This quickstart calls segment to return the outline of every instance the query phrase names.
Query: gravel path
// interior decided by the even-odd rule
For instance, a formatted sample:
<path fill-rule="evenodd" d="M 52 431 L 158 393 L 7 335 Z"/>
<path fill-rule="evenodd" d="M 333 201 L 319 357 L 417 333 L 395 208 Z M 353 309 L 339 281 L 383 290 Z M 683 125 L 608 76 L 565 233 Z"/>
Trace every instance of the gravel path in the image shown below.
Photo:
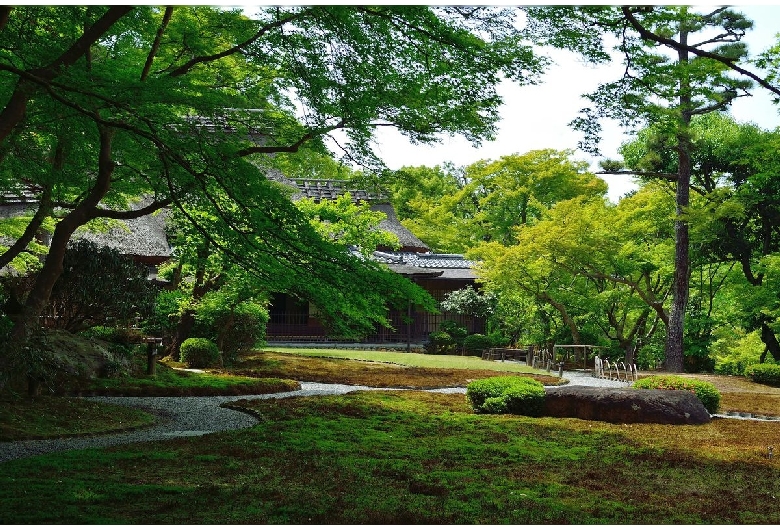
<path fill-rule="evenodd" d="M 222 407 L 221 404 L 239 399 L 263 399 L 302 396 L 344 394 L 359 390 L 382 390 L 369 387 L 338 384 L 301 383 L 301 390 L 283 393 L 245 396 L 195 397 L 96 397 L 84 398 L 120 405 L 139 408 L 158 416 L 158 422 L 150 428 L 120 433 L 72 438 L 10 442 L 0 442 L 0 462 L 53 452 L 96 447 L 104 447 L 139 442 L 163 440 L 178 437 L 197 436 L 214 432 L 247 428 L 256 424 L 258 420 L 247 414 Z M 592 377 L 589 373 L 575 372 L 564 372 L 564 377 L 573 385 L 612 387 L 627 387 L 626 383 Z M 465 393 L 466 388 L 444 388 L 429 391 L 444 393 Z"/>

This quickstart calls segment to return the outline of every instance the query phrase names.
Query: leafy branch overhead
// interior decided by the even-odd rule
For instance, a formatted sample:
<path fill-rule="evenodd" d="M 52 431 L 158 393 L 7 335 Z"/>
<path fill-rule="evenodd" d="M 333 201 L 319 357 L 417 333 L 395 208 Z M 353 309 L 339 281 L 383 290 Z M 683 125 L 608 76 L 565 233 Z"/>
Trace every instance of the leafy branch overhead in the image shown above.
<path fill-rule="evenodd" d="M 547 62 L 536 55 L 514 22 L 515 9 L 408 6 L 281 6 L 258 8 L 255 13 L 200 6 L 57 6 L 22 6 L 0 10 L 0 190 L 34 195 L 40 205 L 16 244 L 2 254 L 2 264 L 23 253 L 45 217 L 54 215 L 56 222 L 49 252 L 14 329 L 14 338 L 23 339 L 47 301 L 58 276 L 67 242 L 79 227 L 99 218 L 132 219 L 169 205 L 208 246 L 262 281 L 267 288 L 290 292 L 315 303 L 331 322 L 357 323 L 362 329 L 382 320 L 386 306 L 411 302 L 433 305 L 419 288 L 345 252 L 342 245 L 323 237 L 268 176 L 274 154 L 293 154 L 304 149 L 327 154 L 326 139 L 338 130 L 336 158 L 374 168 L 380 165 L 371 145 L 378 128 L 394 127 L 415 142 L 433 142 L 439 134 L 462 134 L 476 144 L 494 134 L 501 100 L 495 88 L 504 77 L 520 83 L 535 82 Z M 141 196 L 152 196 L 152 204 L 140 210 L 130 207 Z"/>

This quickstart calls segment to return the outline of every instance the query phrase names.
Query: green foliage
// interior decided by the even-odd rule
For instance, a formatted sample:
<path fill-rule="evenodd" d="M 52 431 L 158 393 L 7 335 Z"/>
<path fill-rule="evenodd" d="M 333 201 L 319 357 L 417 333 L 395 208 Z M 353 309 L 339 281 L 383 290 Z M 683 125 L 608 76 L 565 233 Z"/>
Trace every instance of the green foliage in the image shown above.
<path fill-rule="evenodd" d="M 466 394 L 468 402 L 476 412 L 493 414 L 500 413 L 506 413 L 530 416 L 538 416 L 542 413 L 546 394 L 543 385 L 532 378 L 511 376 L 499 376 L 471 382 L 468 386 Z"/>
<path fill-rule="evenodd" d="M 78 385 L 98 377 L 111 377 L 127 371 L 131 364 L 133 349 L 131 345 L 116 343 L 108 343 L 91 340 L 83 336 L 57 329 L 42 329 L 32 336 L 23 350 L 8 359 L 14 369 L 9 371 L 11 375 L 11 388 L 22 392 L 24 384 L 35 383 L 37 392 L 64 393 Z"/>
<path fill-rule="evenodd" d="M 481 334 L 473 334 L 466 337 L 463 342 L 463 346 L 464 352 L 468 355 L 480 355 L 485 350 L 496 346 L 493 337 Z"/>
<path fill-rule="evenodd" d="M 199 332 L 212 337 L 218 348 L 222 353 L 222 361 L 225 366 L 232 366 L 239 354 L 253 348 L 264 339 L 266 326 L 269 319 L 269 314 L 264 304 L 260 304 L 253 301 L 246 301 L 233 305 L 229 304 L 218 292 L 207 295 L 198 306 L 196 317 Z"/>
<path fill-rule="evenodd" d="M 24 252 L 22 252 L 13 257 L 8 265 L 9 269 L 18 275 L 26 275 L 38 271 L 41 267 L 41 259 L 47 252 L 49 248 L 33 237 Z M 33 220 L 32 216 L 27 212 L 21 215 L 10 217 L 0 218 L 0 234 L 4 235 L 6 239 L 0 244 L 0 256 L 11 249 L 4 244 L 6 241 L 14 241 L 21 238 L 27 226 Z M 47 217 L 42 224 L 40 230 L 49 232 L 53 231 L 55 223 L 53 219 Z M 0 177 L 0 183 L 4 180 Z"/>
<path fill-rule="evenodd" d="M 765 384 L 771 386 L 780 387 L 780 365 L 776 364 L 763 363 L 750 365 L 745 370 L 744 375 L 756 383 Z"/>
<path fill-rule="evenodd" d="M 462 345 L 468 333 L 468 331 L 466 327 L 451 320 L 444 320 L 439 327 L 439 331 L 449 334 L 457 345 Z"/>
<path fill-rule="evenodd" d="M 4 341 L 10 332 L 13 326 L 13 322 L 11 318 L 4 314 L 0 314 L 0 344 Z"/>
<path fill-rule="evenodd" d="M 461 200 L 475 202 L 477 209 L 468 225 L 473 237 L 471 247 L 481 241 L 496 241 L 506 245 L 514 243 L 516 228 L 539 221 L 546 211 L 559 202 L 576 198 L 584 200 L 603 197 L 607 190 L 607 183 L 588 171 L 588 163 L 572 160 L 573 151 L 556 151 L 551 148 L 504 156 L 497 160 L 481 160 L 465 168 L 468 183 L 464 188 L 465 193 Z"/>
<path fill-rule="evenodd" d="M 134 345 L 140 343 L 143 336 L 142 332 L 138 329 L 123 327 L 99 326 L 95 326 L 80 333 L 82 337 L 95 338 L 109 342 L 126 346 Z"/>
<path fill-rule="evenodd" d="M 410 188 L 396 190 L 394 202 L 399 209 L 399 216 L 410 230 L 436 250 L 450 252 L 464 252 L 485 241 L 495 241 L 511 245 L 517 228 L 540 220 L 545 212 L 557 202 L 578 197 L 585 199 L 603 196 L 607 190 L 606 183 L 588 171 L 588 163 L 572 160 L 573 152 L 546 149 L 504 156 L 497 160 L 481 160 L 459 170 L 450 167 L 440 168 L 405 168 L 397 174 L 401 181 L 395 185 Z"/>
<path fill-rule="evenodd" d="M 72 331 L 79 331 L 93 326 L 119 323 L 130 324 L 136 315 L 145 314 L 151 309 L 154 297 L 154 289 L 148 281 L 145 268 L 137 265 L 129 258 L 121 255 L 115 248 L 101 247 L 87 240 L 80 239 L 68 246 L 63 263 L 63 271 L 53 288 L 50 299 L 50 312 L 55 316 L 52 326 Z"/>
<path fill-rule="evenodd" d="M 442 331 L 434 331 L 429 334 L 428 340 L 424 346 L 425 353 L 436 355 L 444 355 L 455 354 L 457 347 L 457 343 L 449 333 Z"/>
<path fill-rule="evenodd" d="M 368 257 L 379 247 L 388 247 L 394 249 L 399 248 L 399 241 L 395 234 L 379 229 L 379 223 L 387 217 L 384 213 L 371 210 L 371 205 L 366 202 L 358 204 L 353 202 L 350 193 L 347 192 L 334 200 L 325 200 L 316 202 L 312 199 L 304 198 L 296 201 L 296 205 L 310 220 L 315 229 L 324 239 L 335 242 L 346 247 L 357 247 L 364 257 Z"/>
<path fill-rule="evenodd" d="M 524 85 L 535 81 L 549 61 L 536 55 L 515 21 L 515 10 L 489 7 L 377 6 L 268 6 L 246 11 L 204 6 L 18 6 L 3 12 L 0 40 L 0 143 L 0 190 L 56 193 L 59 223 L 47 265 L 36 279 L 40 296 L 28 297 L 30 320 L 38 316 L 60 267 L 58 257 L 77 226 L 99 219 L 128 219 L 170 206 L 198 236 L 211 242 L 209 253 L 255 277 L 270 292 L 284 292 L 312 302 L 320 311 L 320 319 L 336 336 L 359 337 L 387 323 L 387 309 L 415 304 L 433 310 L 434 301 L 424 290 L 380 265 L 349 255 L 341 244 L 326 240 L 272 178 L 273 155 L 307 149 L 314 157 L 287 157 L 297 177 L 336 171 L 332 164 L 318 164 L 317 154 L 332 158 L 324 139 L 334 132 L 340 133 L 337 154 L 379 173 L 385 168 L 374 151 L 378 125 L 393 127 L 414 142 L 433 143 L 443 134 L 462 135 L 475 144 L 495 133 L 501 101 L 496 87 L 507 78 Z M 139 196 L 155 200 L 147 209 L 133 207 Z M 177 251 L 198 248 L 198 244 L 176 245 Z"/>
<path fill-rule="evenodd" d="M 444 311 L 450 311 L 466 315 L 470 315 L 478 317 L 487 317 L 495 313 L 496 299 L 494 293 L 478 291 L 471 286 L 466 287 L 446 294 L 444 300 L 439 304 Z"/>
<path fill-rule="evenodd" d="M 447 320 L 440 323 L 439 330 L 429 334 L 428 340 L 424 346 L 425 352 L 429 354 L 440 355 L 446 355 L 459 353 L 459 351 L 463 346 L 468 334 L 467 328 L 451 320 Z"/>
<path fill-rule="evenodd" d="M 181 361 L 185 363 L 191 368 L 201 368 L 214 367 L 219 363 L 220 357 L 220 353 L 216 345 L 211 341 L 205 338 L 195 338 L 193 337 L 185 340 L 182 344 L 180 351 Z"/>
<path fill-rule="evenodd" d="M 186 293 L 179 289 L 173 290 L 164 289 L 159 291 L 156 298 L 153 310 L 145 322 L 144 326 L 147 332 L 155 336 L 163 336 L 170 335 L 175 329 L 180 317 L 183 305 L 188 301 L 189 297 Z"/>
<path fill-rule="evenodd" d="M 717 413 L 720 403 L 721 397 L 720 393 L 712 383 L 679 376 L 669 375 L 660 375 L 658 376 L 652 376 L 640 379 L 633 384 L 633 388 L 646 389 L 679 390 L 687 390 L 693 392 L 711 414 Z"/>
<path fill-rule="evenodd" d="M 478 272 L 486 290 L 499 297 L 495 318 L 503 331 L 519 342 L 534 343 L 563 340 L 584 343 L 586 334 L 608 335 L 622 345 L 641 340 L 646 343 L 659 327 L 654 323 L 666 319 L 665 299 L 671 284 L 673 267 L 673 226 L 674 206 L 665 190 L 657 186 L 648 185 L 631 197 L 614 206 L 603 199 L 559 201 L 546 211 L 542 218 L 516 229 L 514 243 L 508 246 L 493 242 L 485 243 L 466 254 L 479 263 Z"/>
<path fill-rule="evenodd" d="M 745 374 L 745 370 L 748 366 L 760 363 L 761 355 L 765 348 L 758 331 L 746 333 L 742 330 L 729 328 L 720 332 L 713 345 L 712 353 L 716 360 L 715 372 L 719 374 L 741 376 Z"/>
<path fill-rule="evenodd" d="M 653 370 L 662 366 L 665 358 L 664 345 L 661 335 L 656 334 L 648 344 L 644 344 L 637 352 L 635 363 L 639 369 L 649 369 Z"/>

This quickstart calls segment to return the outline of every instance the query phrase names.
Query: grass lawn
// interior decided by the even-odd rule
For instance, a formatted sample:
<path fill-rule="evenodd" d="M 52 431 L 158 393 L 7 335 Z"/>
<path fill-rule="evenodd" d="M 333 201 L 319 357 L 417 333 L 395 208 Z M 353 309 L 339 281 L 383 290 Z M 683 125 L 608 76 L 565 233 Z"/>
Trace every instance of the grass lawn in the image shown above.
<path fill-rule="evenodd" d="M 535 370 L 521 363 L 485 361 L 475 357 L 435 355 L 391 352 L 319 349 L 275 348 L 247 355 L 228 372 L 238 375 L 248 375 L 260 377 L 285 377 L 301 381 L 362 385 L 378 388 L 428 389 L 450 387 L 464 387 L 472 380 L 510 373 L 515 373 L 533 377 L 547 385 L 553 385 L 561 382 L 555 373 L 549 374 L 543 370 Z"/>
<path fill-rule="evenodd" d="M 153 376 L 137 373 L 133 375 L 110 378 L 101 378 L 93 381 L 77 392 L 87 394 L 134 396 L 193 396 L 262 394 L 283 392 L 300 389 L 299 383 L 288 379 L 248 377 L 227 373 L 196 372 L 180 370 L 159 362 Z M 169 363 L 174 366 L 179 363 Z"/>
<path fill-rule="evenodd" d="M 462 396 L 410 391 L 370 391 L 347 395 L 243 402 L 264 420 L 252 429 L 156 443 L 48 455 L 0 464 L 0 521 L 6 524 L 258 524 L 557 524 L 768 524 L 779 523 L 780 461 L 766 458 L 766 445 L 780 446 L 780 431 L 776 423 L 718 419 L 704 426 L 618 425 L 571 419 L 474 415 Z"/>
<path fill-rule="evenodd" d="M 456 369 L 484 370 L 527 373 L 547 373 L 540 370 L 536 370 L 524 364 L 513 362 L 506 362 L 486 361 L 477 356 L 443 355 L 432 355 L 391 351 L 369 351 L 348 349 L 312 348 L 269 347 L 263 350 L 267 352 L 288 353 L 307 357 L 345 359 L 389 363 L 412 367 Z"/>
<path fill-rule="evenodd" d="M 33 399 L 27 398 L 0 398 L 0 441 L 52 438 L 77 435 L 98 434 L 149 426 L 155 422 L 155 417 L 143 411 L 124 407 L 87 401 L 75 398 L 44 396 L 39 396 Z"/>
<path fill-rule="evenodd" d="M 780 524 L 780 423 L 718 418 L 701 426 L 621 425 L 586 420 L 473 414 L 464 395 L 407 391 L 362 391 L 342 396 L 306 397 L 237 402 L 262 420 L 251 429 L 160 442 L 53 454 L 0 463 L 0 522 L 4 524 L 409 524 Z M 451 362 L 467 361 L 480 363 L 468 368 L 418 366 L 417 362 L 446 362 L 447 358 L 388 352 L 342 352 L 337 359 L 334 350 L 319 350 L 298 355 L 290 352 L 262 352 L 245 357 L 234 373 L 312 381 L 341 377 L 341 381 L 385 387 L 407 382 L 407 388 L 430 388 L 495 374 L 495 367 L 521 366 L 456 357 Z M 720 389 L 728 409 L 780 415 L 780 390 L 736 378 L 694 375 L 711 381 Z M 768 459 L 768 447 L 774 447 L 774 458 Z M 372 362 L 354 360 L 363 355 Z"/>

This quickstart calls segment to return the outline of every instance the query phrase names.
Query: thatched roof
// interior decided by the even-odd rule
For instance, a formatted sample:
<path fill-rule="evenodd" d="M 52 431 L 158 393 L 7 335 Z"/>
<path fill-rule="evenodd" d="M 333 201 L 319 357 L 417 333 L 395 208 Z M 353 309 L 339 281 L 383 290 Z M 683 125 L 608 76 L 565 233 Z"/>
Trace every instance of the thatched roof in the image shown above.
<path fill-rule="evenodd" d="M 353 202 L 367 202 L 372 203 L 371 210 L 384 213 L 386 217 L 379 225 L 379 229 L 395 234 L 398 238 L 403 252 L 429 252 L 430 248 L 422 241 L 401 224 L 393 207 L 383 195 L 363 190 L 348 188 L 348 181 L 325 179 L 289 179 L 276 170 L 270 170 L 266 173 L 269 178 L 299 190 L 291 196 L 294 201 L 303 198 L 307 198 L 318 202 L 324 200 L 334 200 L 348 192 Z"/>
<path fill-rule="evenodd" d="M 380 228 L 396 235 L 401 243 L 401 250 L 389 252 L 380 251 L 373 254 L 373 259 L 386 264 L 392 270 L 407 277 L 470 280 L 476 279 L 472 263 L 461 255 L 430 253 L 430 248 L 401 224 L 392 205 L 386 202 L 379 202 L 371 206 L 372 210 L 384 213 L 387 218 L 380 223 Z M 168 209 L 157 213 L 126 221 L 112 221 L 107 231 L 89 230 L 83 227 L 75 233 L 75 237 L 86 239 L 98 245 L 117 249 L 121 253 L 148 263 L 161 263 L 169 258 L 172 253 L 165 231 Z M 269 178 L 298 188 L 297 198 L 305 196 L 317 200 L 333 199 L 346 192 L 343 181 L 303 180 L 292 181 L 274 170 L 269 172 Z M 7 198 L 0 202 L 0 217 L 10 217 L 34 210 L 36 203 L 25 196 L 14 199 Z M 350 193 L 354 201 L 375 200 L 368 192 Z M 149 204 L 153 200 L 149 197 L 132 205 L 132 209 L 139 209 Z"/>
<path fill-rule="evenodd" d="M 82 226 L 74 235 L 74 239 L 84 239 L 99 245 L 117 249 L 121 253 L 149 263 L 161 263 L 170 258 L 172 249 L 168 243 L 165 227 L 168 214 L 167 210 L 162 210 L 156 214 L 148 215 L 135 219 L 120 221 L 111 221 L 108 229 L 104 231 L 96 231 Z M 0 218 L 8 218 L 33 213 L 37 207 L 37 200 L 33 197 L 21 196 L 16 197 L 4 196 L 0 201 Z M 148 197 L 131 205 L 131 209 L 139 209 L 148 205 L 152 202 L 152 198 Z M 0 236 L 3 245 L 12 245 L 14 241 L 9 238 Z"/>
<path fill-rule="evenodd" d="M 405 227 L 400 222 L 392 205 L 385 203 L 372 205 L 371 210 L 385 213 L 386 219 L 380 222 L 379 229 L 395 234 L 397 236 L 401 246 L 401 251 L 406 252 L 429 252 L 430 248 Z"/>
<path fill-rule="evenodd" d="M 83 227 L 74 234 L 75 237 L 90 241 L 100 246 L 106 246 L 118 250 L 121 254 L 131 256 L 141 261 L 152 263 L 161 263 L 171 257 L 172 251 L 168 241 L 165 229 L 168 216 L 168 209 L 162 209 L 156 213 L 129 220 L 119 221 L 111 221 L 108 231 L 101 231 L 89 230 Z M 133 210 L 142 208 L 151 203 L 153 198 L 149 197 L 130 206 Z"/>

